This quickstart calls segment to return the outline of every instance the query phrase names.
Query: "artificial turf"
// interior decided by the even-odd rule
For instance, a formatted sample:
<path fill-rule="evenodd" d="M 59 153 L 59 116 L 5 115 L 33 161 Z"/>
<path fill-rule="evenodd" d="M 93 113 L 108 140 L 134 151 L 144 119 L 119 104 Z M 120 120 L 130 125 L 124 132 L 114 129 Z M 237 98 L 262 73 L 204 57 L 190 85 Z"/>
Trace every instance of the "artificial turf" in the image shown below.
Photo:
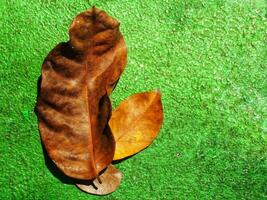
<path fill-rule="evenodd" d="M 0 0 L 0 90 L 0 118 L 1 122 L 0 153 L 0 199 L 42 199 L 46 200 L 87 199 L 244 199 L 267 199 L 267 193 L 267 70 L 267 2 L 263 0 L 152 0 L 105 0 L 101 1 L 63 0 Z M 121 27 L 128 49 L 128 63 L 125 71 L 111 98 L 114 108 L 130 94 L 161 88 L 164 111 L 164 123 L 159 136 L 150 147 L 139 154 L 117 165 L 124 175 L 120 188 L 111 195 L 101 197 L 85 194 L 72 185 L 62 182 L 50 172 L 45 163 L 38 131 L 36 115 L 34 109 L 37 93 L 37 80 L 40 74 L 41 65 L 46 55 L 57 43 L 68 40 L 67 30 L 70 23 L 75 16 L 94 5 L 102 9 L 121 22 Z"/>

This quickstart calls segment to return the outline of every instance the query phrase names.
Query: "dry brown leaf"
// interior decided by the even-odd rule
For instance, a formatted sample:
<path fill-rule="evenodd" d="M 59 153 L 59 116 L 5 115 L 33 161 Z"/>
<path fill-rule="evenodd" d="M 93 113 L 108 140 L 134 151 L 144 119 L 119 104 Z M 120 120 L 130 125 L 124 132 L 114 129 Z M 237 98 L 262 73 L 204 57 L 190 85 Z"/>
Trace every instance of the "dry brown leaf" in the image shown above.
<path fill-rule="evenodd" d="M 116 160 L 122 159 L 137 153 L 145 148 L 150 145 L 157 136 L 163 121 L 163 112 L 161 100 L 161 94 L 159 90 L 151 92 L 146 92 L 133 95 L 129 97 L 121 103 L 117 109 L 113 111 L 112 116 L 109 122 L 110 126 L 116 142 L 115 154 L 113 159 Z"/>
<path fill-rule="evenodd" d="M 111 162 L 113 158 L 115 147 L 115 142 L 109 127 L 108 122 L 111 115 L 111 104 L 108 96 L 117 82 L 126 64 L 126 46 L 123 37 L 119 30 L 119 23 L 104 12 L 94 7 L 93 8 L 78 15 L 73 21 L 69 29 L 70 40 L 65 43 L 61 43 L 54 48 L 46 58 L 42 66 L 42 79 L 37 104 L 37 108 L 39 123 L 39 128 L 42 140 L 48 154 L 58 167 L 68 176 L 78 179 L 91 180 L 98 176 L 99 172 L 106 168 Z"/>
<path fill-rule="evenodd" d="M 76 184 L 78 188 L 85 192 L 92 194 L 101 195 L 105 195 L 114 192 L 119 186 L 121 181 L 122 175 L 122 173 L 112 165 L 110 165 L 101 175 L 92 182 L 90 182 L 86 185 L 87 184 Z"/>

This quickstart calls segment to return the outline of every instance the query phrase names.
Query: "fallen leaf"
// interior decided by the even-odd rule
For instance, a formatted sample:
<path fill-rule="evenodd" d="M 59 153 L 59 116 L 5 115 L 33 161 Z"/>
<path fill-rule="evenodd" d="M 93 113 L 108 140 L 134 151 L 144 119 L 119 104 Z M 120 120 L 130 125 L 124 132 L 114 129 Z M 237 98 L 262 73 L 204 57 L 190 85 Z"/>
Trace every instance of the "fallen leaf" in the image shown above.
<path fill-rule="evenodd" d="M 94 7 L 93 8 L 78 15 L 73 21 L 69 29 L 70 41 L 58 44 L 47 56 L 42 66 L 41 84 L 36 108 L 38 114 L 40 134 L 44 145 L 49 155 L 59 169 L 72 178 L 88 180 L 96 178 L 100 172 L 110 164 L 113 158 L 115 147 L 115 142 L 108 124 L 111 114 L 111 105 L 109 95 L 118 81 L 121 74 L 125 67 L 127 54 L 124 40 L 119 30 L 119 23 L 104 12 Z"/>
<path fill-rule="evenodd" d="M 163 112 L 161 100 L 161 94 L 159 90 L 151 92 L 146 92 L 133 95 L 129 97 L 121 103 L 117 109 L 113 111 L 112 116 L 109 122 L 111 129 L 115 139 L 116 145 L 114 157 L 113 160 L 119 160 L 137 153 L 145 148 L 150 145 L 157 136 L 163 121 Z"/>
<path fill-rule="evenodd" d="M 101 175 L 92 182 L 88 182 L 88 184 L 76 184 L 77 187 L 83 191 L 92 194 L 101 195 L 105 195 L 114 192 L 119 186 L 121 181 L 122 175 L 122 173 L 112 165 L 110 165 Z"/>

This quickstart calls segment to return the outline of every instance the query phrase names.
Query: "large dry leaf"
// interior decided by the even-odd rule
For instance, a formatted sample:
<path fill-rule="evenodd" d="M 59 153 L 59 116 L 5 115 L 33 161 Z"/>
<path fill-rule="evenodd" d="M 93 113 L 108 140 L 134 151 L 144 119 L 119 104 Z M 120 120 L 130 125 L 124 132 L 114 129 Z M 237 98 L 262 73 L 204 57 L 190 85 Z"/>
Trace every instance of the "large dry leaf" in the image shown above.
<path fill-rule="evenodd" d="M 105 195 L 114 192 L 119 186 L 121 181 L 122 175 L 122 173 L 112 165 L 110 165 L 100 176 L 93 181 L 88 183 L 89 184 L 76 184 L 78 188 L 79 188 L 83 191 L 92 194 L 101 195 Z"/>
<path fill-rule="evenodd" d="M 121 103 L 117 109 L 113 111 L 112 116 L 109 122 L 110 126 L 116 142 L 116 147 L 115 151 L 114 160 L 118 160 L 132 155 L 137 153 L 145 148 L 150 145 L 157 136 L 163 121 L 163 113 L 161 99 L 161 94 L 159 90 L 151 92 L 147 92 L 133 95 L 129 97 Z"/>
<path fill-rule="evenodd" d="M 96 178 L 100 171 L 106 168 L 111 162 L 113 158 L 115 147 L 115 142 L 108 124 L 111 114 L 111 104 L 108 95 L 116 84 L 123 70 L 126 63 L 126 48 L 125 43 L 119 29 L 119 23 L 104 12 L 94 7 L 93 8 L 78 15 L 72 23 L 69 29 L 70 40 L 65 43 L 61 43 L 54 48 L 46 58 L 42 66 L 42 77 L 39 97 L 37 103 L 37 109 L 39 121 L 39 129 L 43 143 L 49 155 L 58 167 L 67 175 L 74 178 L 87 180 Z"/>

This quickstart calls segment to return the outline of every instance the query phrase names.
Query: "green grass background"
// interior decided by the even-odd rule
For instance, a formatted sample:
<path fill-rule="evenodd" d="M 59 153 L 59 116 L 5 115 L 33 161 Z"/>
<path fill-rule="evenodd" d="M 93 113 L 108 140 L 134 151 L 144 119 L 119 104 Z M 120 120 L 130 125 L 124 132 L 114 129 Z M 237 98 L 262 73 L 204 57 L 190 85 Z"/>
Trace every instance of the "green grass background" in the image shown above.
<path fill-rule="evenodd" d="M 267 199 L 267 77 L 267 2 L 263 0 L 147 0 L 143 1 L 133 0 L 105 0 L 101 1 L 63 0 L 0 0 L 0 118 L 1 122 L 0 131 L 0 199 L 41 199 L 45 200 L 129 199 Z M 165 120 L 159 136 L 149 148 L 137 155 L 117 165 L 124 175 L 120 188 L 112 194 L 104 197 L 92 196 L 79 191 L 75 186 L 61 183 L 48 169 L 45 164 L 37 124 L 37 118 L 34 112 L 37 92 L 37 79 L 40 74 L 41 65 L 48 52 L 59 42 L 68 40 L 67 29 L 74 16 L 94 5 L 104 10 L 121 22 L 121 29 L 128 47 L 128 65 L 112 97 L 113 108 L 129 95 L 158 88 L 162 89 Z"/>

